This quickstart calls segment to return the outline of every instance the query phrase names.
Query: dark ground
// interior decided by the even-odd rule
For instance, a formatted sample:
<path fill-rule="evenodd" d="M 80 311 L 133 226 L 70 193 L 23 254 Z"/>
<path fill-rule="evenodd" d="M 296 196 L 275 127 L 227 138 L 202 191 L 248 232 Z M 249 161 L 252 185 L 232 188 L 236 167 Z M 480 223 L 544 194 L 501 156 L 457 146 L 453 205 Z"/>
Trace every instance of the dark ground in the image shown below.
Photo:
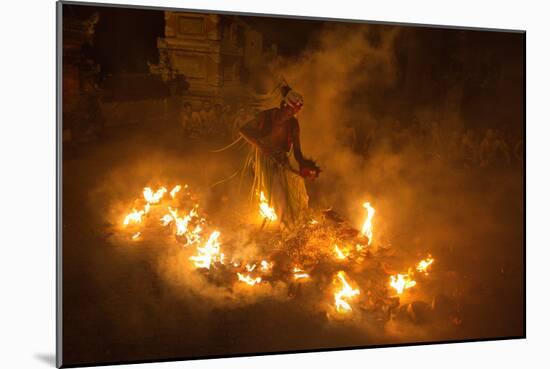
<path fill-rule="evenodd" d="M 220 163 L 219 156 L 204 153 L 206 149 L 220 144 L 186 143 L 171 131 L 146 127 L 126 126 L 109 131 L 104 139 L 74 147 L 66 146 L 63 171 L 63 363 L 69 364 L 198 357 L 202 356 L 373 345 L 392 343 L 520 336 L 524 334 L 523 287 L 523 197 L 521 169 L 457 171 L 456 178 L 440 179 L 438 173 L 422 172 L 421 177 L 432 176 L 431 187 L 413 195 L 415 205 L 390 218 L 393 249 L 406 260 L 417 260 L 419 254 L 429 251 L 436 257 L 432 282 L 426 282 L 420 294 L 428 303 L 435 298 L 454 301 L 453 315 L 427 324 L 409 323 L 370 327 L 352 322 L 330 322 L 322 312 L 304 308 L 301 299 L 261 298 L 250 304 L 228 305 L 210 303 L 207 296 L 181 290 L 177 284 L 168 283 L 158 264 L 174 256 L 178 249 L 156 236 L 132 245 L 117 240 L 116 219 L 111 209 L 127 207 L 145 184 L 153 179 L 190 181 L 193 186 L 203 188 L 214 179 L 229 174 L 227 167 L 235 167 L 234 161 Z M 400 195 L 391 201 L 392 190 L 405 186 L 413 187 L 419 173 L 400 173 L 401 181 L 373 191 L 399 209 Z M 203 170 L 208 165 L 219 170 L 212 176 Z M 210 210 L 215 209 L 214 195 L 210 194 Z"/>

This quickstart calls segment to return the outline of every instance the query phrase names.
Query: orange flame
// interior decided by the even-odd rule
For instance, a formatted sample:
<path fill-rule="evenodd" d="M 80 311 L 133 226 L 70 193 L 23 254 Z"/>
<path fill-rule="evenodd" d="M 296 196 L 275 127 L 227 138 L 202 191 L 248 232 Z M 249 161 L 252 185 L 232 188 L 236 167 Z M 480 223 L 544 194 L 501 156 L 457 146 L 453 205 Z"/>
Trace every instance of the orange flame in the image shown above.
<path fill-rule="evenodd" d="M 345 258 L 349 255 L 349 251 L 348 253 L 347 250 L 342 251 L 338 246 L 338 245 L 335 244 L 334 247 L 334 251 L 338 259 L 342 260 L 347 259 Z"/>
<path fill-rule="evenodd" d="M 266 260 L 262 260 L 260 264 L 260 269 L 265 272 L 266 271 L 270 270 L 273 266 L 273 262 L 267 262 Z"/>
<path fill-rule="evenodd" d="M 218 260 L 220 253 L 220 243 L 218 240 L 220 233 L 219 231 L 213 231 L 206 243 L 203 247 L 197 247 L 197 255 L 191 256 L 190 259 L 194 261 L 195 266 L 198 268 L 204 268 L 209 269 L 212 263 Z"/>
<path fill-rule="evenodd" d="M 370 245 L 372 241 L 373 237 L 373 228 L 372 221 L 375 214 L 375 209 L 371 206 L 369 202 L 364 202 L 363 206 L 367 211 L 367 217 L 362 227 L 362 231 L 361 233 L 368 238 L 368 245 Z"/>
<path fill-rule="evenodd" d="M 411 275 L 410 277 L 407 273 L 406 275 L 400 274 L 395 275 L 397 276 L 390 276 L 390 286 L 394 288 L 396 290 L 397 294 L 401 295 L 405 289 L 406 289 L 410 288 L 416 285 L 416 281 L 412 280 Z"/>
<path fill-rule="evenodd" d="M 419 272 L 424 272 L 422 273 L 428 274 L 427 269 L 433 264 L 434 260 L 431 256 L 430 254 L 426 259 L 421 260 L 416 266 L 416 270 Z"/>
<path fill-rule="evenodd" d="M 176 235 L 181 236 L 188 234 L 188 227 L 189 223 L 193 218 L 199 216 L 194 208 L 186 215 L 183 218 L 178 216 L 177 210 L 170 207 L 168 209 L 176 225 Z"/>
<path fill-rule="evenodd" d="M 150 187 L 145 187 L 143 190 L 143 195 L 148 204 L 155 204 L 159 202 L 167 191 L 166 187 L 162 187 L 155 192 L 154 193 Z"/>
<path fill-rule="evenodd" d="M 131 223 L 131 222 L 136 223 L 141 223 L 142 219 L 142 217 L 144 214 L 145 213 L 144 210 L 137 211 L 136 209 L 132 209 L 132 212 L 127 215 L 126 216 L 123 222 L 124 225 L 127 225 Z"/>
<path fill-rule="evenodd" d="M 298 267 L 294 267 L 293 269 L 294 277 L 295 280 L 304 279 L 306 279 L 310 277 L 309 274 L 305 273 L 306 272 L 302 269 Z"/>
<path fill-rule="evenodd" d="M 273 221 L 277 220 L 277 216 L 274 209 L 271 207 L 269 205 L 263 191 L 260 194 L 260 215 L 265 219 L 270 220 L 268 221 Z"/>
<path fill-rule="evenodd" d="M 177 195 L 176 194 L 181 190 L 182 187 L 179 184 L 175 186 L 170 192 L 170 197 L 173 198 Z"/>
<path fill-rule="evenodd" d="M 352 299 L 354 297 L 360 294 L 360 291 L 357 289 L 353 289 L 349 284 L 346 279 L 343 271 L 339 271 L 337 274 L 337 277 L 341 283 L 342 288 L 334 294 L 335 303 L 336 311 L 342 313 L 348 312 L 352 310 L 351 306 L 349 304 L 346 300 Z"/>
<path fill-rule="evenodd" d="M 194 229 L 191 231 L 187 232 L 186 237 L 188 244 L 193 244 L 200 241 L 201 239 L 202 228 L 200 225 L 196 225 Z"/>
<path fill-rule="evenodd" d="M 252 286 L 261 282 L 262 281 L 261 277 L 252 278 L 250 275 L 244 275 L 240 273 L 237 273 L 238 279 L 240 281 L 244 282 L 249 285 Z"/>
<path fill-rule="evenodd" d="M 171 223 L 174 219 L 171 215 L 167 214 L 166 214 L 160 219 L 161 221 L 163 226 L 166 226 Z"/>

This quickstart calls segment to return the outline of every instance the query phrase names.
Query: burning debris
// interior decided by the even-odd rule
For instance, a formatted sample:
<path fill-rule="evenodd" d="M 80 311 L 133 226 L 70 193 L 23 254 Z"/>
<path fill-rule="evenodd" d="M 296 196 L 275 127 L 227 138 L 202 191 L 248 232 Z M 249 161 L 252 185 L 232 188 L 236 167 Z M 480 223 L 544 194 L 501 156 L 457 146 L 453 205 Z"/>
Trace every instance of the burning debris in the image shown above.
<path fill-rule="evenodd" d="M 185 258 L 190 262 L 180 267 L 200 270 L 207 283 L 230 287 L 236 282 L 246 287 L 267 286 L 283 283 L 288 286 L 290 296 L 299 296 L 301 289 L 300 282 L 313 281 L 303 286 L 308 289 L 330 292 L 333 297 L 332 310 L 344 319 L 357 306 L 359 313 L 377 314 L 388 318 L 400 304 L 394 300 L 416 285 L 413 272 L 422 273 L 425 277 L 435 261 L 431 255 L 423 259 L 407 272 L 388 275 L 381 271 L 373 261 L 376 257 L 373 233 L 374 208 L 369 201 L 362 204 L 367 213 L 360 231 L 350 225 L 331 209 L 317 214 L 291 232 L 278 229 L 264 229 L 265 221 L 277 223 L 276 211 L 269 205 L 265 192 L 260 192 L 258 199 L 259 214 L 264 220 L 258 231 L 258 223 L 250 222 L 255 231 L 250 231 L 248 241 L 236 238 L 232 231 L 217 230 L 202 214 L 196 195 L 191 193 L 188 186 L 175 185 L 170 191 L 162 185 L 154 192 L 149 186 L 143 189 L 140 201 L 144 205 L 140 211 L 135 208 L 124 217 L 122 224 L 132 233 L 132 240 L 140 239 L 142 234 L 137 227 L 147 227 L 150 219 L 156 219 L 163 228 L 169 229 L 185 252 L 193 252 Z M 243 258 L 238 251 L 248 243 L 256 244 L 257 258 Z M 326 306 L 320 300 L 316 306 Z"/>

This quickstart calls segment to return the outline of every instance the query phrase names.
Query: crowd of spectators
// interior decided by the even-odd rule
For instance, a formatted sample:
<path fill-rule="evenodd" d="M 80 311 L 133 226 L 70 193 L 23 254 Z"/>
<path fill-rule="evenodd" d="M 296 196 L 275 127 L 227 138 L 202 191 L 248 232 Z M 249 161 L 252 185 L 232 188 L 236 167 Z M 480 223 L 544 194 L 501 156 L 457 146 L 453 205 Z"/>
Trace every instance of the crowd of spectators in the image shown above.
<path fill-rule="evenodd" d="M 437 122 L 423 123 L 415 122 L 409 126 L 396 121 L 391 123 L 368 125 L 352 124 L 346 135 L 352 149 L 360 155 L 368 156 L 382 146 L 395 152 L 413 148 L 433 158 L 444 160 L 455 166 L 465 168 L 504 167 L 523 163 L 524 145 L 523 138 L 511 132 L 510 127 L 474 129 L 470 128 L 451 129 Z M 215 137 L 228 140 L 238 138 L 238 130 L 259 111 L 248 105 L 243 104 L 232 106 L 228 104 L 212 104 L 209 100 L 201 101 L 199 109 L 194 109 L 190 102 L 183 103 L 179 119 L 180 132 L 188 138 Z"/>
<path fill-rule="evenodd" d="M 495 128 L 474 128 L 450 129 L 436 122 L 426 123 L 416 123 L 406 126 L 396 122 L 395 123 L 350 130 L 351 139 L 354 150 L 358 153 L 364 155 L 371 154 L 382 146 L 395 152 L 403 151 L 411 148 L 430 157 L 443 160 L 454 166 L 466 169 L 470 168 L 507 167 L 523 163 L 524 147 L 524 141 L 521 135 L 513 132 L 509 127 Z"/>
<path fill-rule="evenodd" d="M 228 104 L 212 104 L 210 101 L 206 100 L 200 103 L 199 109 L 193 109 L 191 102 L 184 102 L 179 118 L 179 123 L 180 131 L 187 137 L 192 138 L 209 137 L 228 138 L 237 139 L 239 128 L 253 117 L 256 111 L 248 105 L 241 104 L 234 107 Z"/>

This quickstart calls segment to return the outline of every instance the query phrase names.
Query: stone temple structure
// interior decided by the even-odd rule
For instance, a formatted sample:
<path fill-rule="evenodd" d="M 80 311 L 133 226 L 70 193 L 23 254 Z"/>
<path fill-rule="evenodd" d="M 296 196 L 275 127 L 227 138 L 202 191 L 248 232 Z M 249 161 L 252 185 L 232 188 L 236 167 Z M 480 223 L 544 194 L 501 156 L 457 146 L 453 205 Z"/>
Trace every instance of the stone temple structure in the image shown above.
<path fill-rule="evenodd" d="M 171 85 L 173 90 L 184 95 L 190 101 L 208 100 L 212 102 L 227 101 L 242 101 L 247 99 L 246 86 L 249 79 L 261 64 L 265 55 L 262 34 L 237 16 L 213 14 L 190 13 L 165 11 L 165 36 L 158 39 L 159 63 L 155 65 L 149 65 L 151 73 L 161 75 L 163 80 Z M 273 53 L 274 47 L 269 51 Z"/>

